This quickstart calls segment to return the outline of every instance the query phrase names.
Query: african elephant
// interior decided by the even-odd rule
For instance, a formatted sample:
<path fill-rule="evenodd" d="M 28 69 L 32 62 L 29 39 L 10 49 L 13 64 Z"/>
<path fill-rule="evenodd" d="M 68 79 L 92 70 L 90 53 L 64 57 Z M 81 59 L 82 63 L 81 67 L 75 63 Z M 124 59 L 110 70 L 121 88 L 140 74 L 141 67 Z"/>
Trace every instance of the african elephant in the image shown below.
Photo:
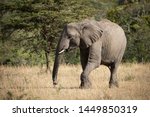
<path fill-rule="evenodd" d="M 126 46 L 126 37 L 124 32 L 122 28 L 118 25 L 106 19 L 104 19 L 100 21 L 90 20 L 85 20 L 81 22 L 75 23 L 70 23 L 64 26 L 64 28 L 60 39 L 57 46 L 55 60 L 54 64 L 52 77 L 53 81 L 53 85 L 57 85 L 57 76 L 59 64 L 60 57 L 61 53 L 62 53 L 73 48 L 79 47 L 80 49 L 80 56 L 81 64 L 83 71 L 81 74 L 80 79 L 81 81 L 80 88 L 86 88 L 90 87 L 91 84 L 88 77 L 91 71 L 95 69 L 101 65 L 105 65 L 109 68 L 111 75 L 110 74 L 109 86 L 110 88 L 116 86 L 114 87 L 118 87 L 117 76 L 117 70 L 120 63 L 122 59 Z"/>

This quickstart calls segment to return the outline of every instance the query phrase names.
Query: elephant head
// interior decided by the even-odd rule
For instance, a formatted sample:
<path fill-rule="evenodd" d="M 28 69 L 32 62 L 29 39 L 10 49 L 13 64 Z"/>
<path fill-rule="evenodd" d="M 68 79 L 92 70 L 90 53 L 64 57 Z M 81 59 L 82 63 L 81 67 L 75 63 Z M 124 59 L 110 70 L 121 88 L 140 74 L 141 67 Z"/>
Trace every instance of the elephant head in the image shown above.
<path fill-rule="evenodd" d="M 57 76 L 59 64 L 60 59 L 60 55 L 67 50 L 69 50 L 78 47 L 83 48 L 87 48 L 92 45 L 92 44 L 98 40 L 99 40 L 102 35 L 102 31 L 103 32 L 99 26 L 98 27 L 98 22 L 89 20 L 86 20 L 80 23 L 73 23 L 67 24 L 64 28 L 60 39 L 58 43 L 56 51 L 55 60 L 54 64 L 52 77 L 53 79 L 53 84 L 56 85 L 57 83 Z"/>

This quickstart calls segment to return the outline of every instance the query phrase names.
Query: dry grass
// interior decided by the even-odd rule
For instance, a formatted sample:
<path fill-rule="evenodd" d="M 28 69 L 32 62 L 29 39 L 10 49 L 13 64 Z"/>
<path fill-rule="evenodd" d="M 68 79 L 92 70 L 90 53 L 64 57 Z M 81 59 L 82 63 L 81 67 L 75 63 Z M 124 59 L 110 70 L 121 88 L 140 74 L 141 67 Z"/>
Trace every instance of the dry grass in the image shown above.
<path fill-rule="evenodd" d="M 54 88 L 52 84 L 51 75 L 50 73 L 45 73 L 44 68 L 42 69 L 38 67 L 29 67 L 25 66 L 19 67 L 12 67 L 0 66 L 0 99 L 97 99 L 150 99 L 150 64 L 127 64 L 127 63 L 120 66 L 118 74 L 120 86 L 119 88 L 108 89 L 109 74 L 110 75 L 109 71 L 107 67 L 102 66 L 95 70 L 90 74 L 90 79 L 92 83 L 92 88 L 90 89 L 79 89 L 80 79 L 79 77 L 81 72 L 81 68 L 80 65 L 75 66 L 71 66 L 61 65 L 58 76 L 59 85 L 58 86 Z"/>

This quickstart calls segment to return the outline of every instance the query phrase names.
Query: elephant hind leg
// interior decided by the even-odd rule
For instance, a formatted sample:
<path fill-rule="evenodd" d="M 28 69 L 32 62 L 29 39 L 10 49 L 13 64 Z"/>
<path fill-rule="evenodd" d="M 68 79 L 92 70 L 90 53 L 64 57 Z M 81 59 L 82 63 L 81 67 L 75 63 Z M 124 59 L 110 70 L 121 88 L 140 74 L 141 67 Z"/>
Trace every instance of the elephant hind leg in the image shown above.
<path fill-rule="evenodd" d="M 117 76 L 118 64 L 114 63 L 113 64 L 109 66 L 109 67 L 111 74 L 110 75 L 109 88 L 118 87 L 119 87 L 118 81 L 117 80 Z"/>

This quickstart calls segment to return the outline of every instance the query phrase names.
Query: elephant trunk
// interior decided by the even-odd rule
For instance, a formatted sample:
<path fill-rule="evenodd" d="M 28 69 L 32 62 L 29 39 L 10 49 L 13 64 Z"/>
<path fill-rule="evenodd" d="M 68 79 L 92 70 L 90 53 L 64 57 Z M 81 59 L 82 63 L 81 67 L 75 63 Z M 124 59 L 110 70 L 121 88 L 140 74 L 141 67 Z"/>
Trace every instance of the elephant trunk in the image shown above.
<path fill-rule="evenodd" d="M 53 83 L 53 85 L 57 85 L 57 79 L 58 69 L 59 67 L 61 54 L 65 52 L 69 47 L 69 42 L 71 42 L 67 39 L 64 39 L 60 38 L 60 39 L 57 46 L 55 58 L 53 69 L 52 77 Z"/>
<path fill-rule="evenodd" d="M 61 42 L 61 40 L 59 40 L 56 51 L 55 55 L 55 59 L 53 69 L 52 75 L 53 85 L 57 85 L 57 76 L 60 62 L 61 53 L 64 53 L 61 51 L 63 51 L 62 47 L 63 49 L 62 44 L 60 44 Z"/>
<path fill-rule="evenodd" d="M 57 50 L 56 52 L 55 61 L 54 62 L 53 71 L 52 75 L 53 85 L 57 85 L 57 77 L 58 71 L 60 60 L 60 56 Z"/>

